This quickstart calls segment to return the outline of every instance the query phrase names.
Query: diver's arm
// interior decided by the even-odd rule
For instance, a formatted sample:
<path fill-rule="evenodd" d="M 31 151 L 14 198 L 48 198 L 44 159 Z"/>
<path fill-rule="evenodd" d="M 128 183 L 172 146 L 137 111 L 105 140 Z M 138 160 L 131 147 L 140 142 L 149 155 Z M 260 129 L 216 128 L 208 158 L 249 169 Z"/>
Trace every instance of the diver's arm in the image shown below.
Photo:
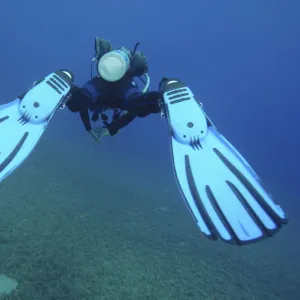
<path fill-rule="evenodd" d="M 133 114 L 134 114 L 139 117 L 145 117 L 151 114 L 155 113 L 159 113 L 161 110 L 159 105 L 161 97 L 162 96 L 160 92 L 156 91 L 149 91 L 151 92 L 141 93 L 136 93 L 132 95 L 127 100 L 127 104 L 129 106 L 125 109 L 127 110 Z"/>
<path fill-rule="evenodd" d="M 126 126 L 136 118 L 136 115 L 131 113 L 127 113 L 117 119 L 112 121 L 111 123 L 106 126 L 108 130 L 110 135 L 112 136 L 118 133 L 118 131 L 122 128 Z"/>
<path fill-rule="evenodd" d="M 159 101 L 161 96 L 161 92 L 148 92 L 143 94 L 136 92 L 129 97 L 124 101 L 127 105 L 125 109 L 128 111 L 127 113 L 106 126 L 111 136 L 115 135 L 122 128 L 126 126 L 130 123 L 137 117 L 144 117 L 150 114 L 160 112 Z"/>
<path fill-rule="evenodd" d="M 79 112 L 82 121 L 86 130 L 89 131 L 92 129 L 91 127 L 88 109 L 91 102 L 91 96 L 87 90 L 78 87 L 74 85 L 73 84 L 71 91 L 71 96 L 70 100 L 66 104 L 69 109 L 73 112 Z"/>
<path fill-rule="evenodd" d="M 89 112 L 88 114 L 88 109 L 84 109 L 86 110 L 80 111 L 80 116 L 85 128 L 89 133 L 92 129 L 90 121 Z"/>
<path fill-rule="evenodd" d="M 118 133 L 119 130 L 131 122 L 137 116 L 135 115 L 130 113 L 126 113 L 119 118 L 115 119 L 109 124 L 105 122 L 106 126 L 93 129 L 92 128 L 89 132 L 97 142 L 99 142 L 103 143 L 102 139 L 106 136 L 112 136 Z"/>

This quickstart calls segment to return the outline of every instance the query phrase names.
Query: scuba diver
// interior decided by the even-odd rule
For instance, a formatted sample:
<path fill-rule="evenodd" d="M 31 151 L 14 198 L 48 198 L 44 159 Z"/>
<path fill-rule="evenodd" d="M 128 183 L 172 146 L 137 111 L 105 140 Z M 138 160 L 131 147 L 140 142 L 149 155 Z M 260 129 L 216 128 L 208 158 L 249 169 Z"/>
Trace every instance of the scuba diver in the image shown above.
<path fill-rule="evenodd" d="M 101 141 L 103 137 L 109 135 L 113 136 L 122 128 L 138 117 L 144 117 L 150 114 L 161 112 L 160 105 L 161 93 L 157 91 L 149 91 L 150 79 L 148 75 L 148 66 L 146 58 L 142 52 L 136 51 L 139 44 L 138 42 L 133 51 L 124 47 L 113 49 L 111 43 L 103 39 L 97 37 L 95 40 L 95 54 L 92 65 L 96 62 L 97 66 L 98 75 L 93 77 L 91 68 L 91 80 L 87 81 L 81 88 L 73 84 L 71 89 L 70 98 L 66 104 L 69 109 L 73 112 L 79 112 L 81 118 L 85 128 L 93 137 L 97 141 Z M 92 129 L 91 120 L 95 122 L 99 120 L 100 115 L 105 126 Z M 137 77 L 145 84 L 145 88 L 141 92 L 135 80 Z M 112 121 L 108 123 L 108 117 L 104 112 L 109 109 L 113 109 Z M 93 114 L 90 121 L 89 110 Z M 141 77 L 145 75 L 147 82 Z"/>
<path fill-rule="evenodd" d="M 198 102 L 191 89 L 178 78 L 163 78 L 156 92 L 148 92 L 149 80 L 141 93 L 136 87 L 133 78 L 145 73 L 148 65 L 136 63 L 140 61 L 145 61 L 143 55 L 137 53 L 135 48 L 132 52 L 125 50 L 111 50 L 111 45 L 98 38 L 96 42 L 98 69 L 101 76 L 95 77 L 81 88 L 74 86 L 74 76 L 69 70 L 58 70 L 35 82 L 29 90 L 16 98 L 0 106 L 0 182 L 14 172 L 27 158 L 32 153 L 55 113 L 67 105 L 72 111 L 79 112 L 86 128 L 96 140 L 100 141 L 105 134 L 114 134 L 136 117 L 143 117 L 151 113 L 161 111 L 167 122 L 173 172 L 184 202 L 197 226 L 206 237 L 212 240 L 220 239 L 228 243 L 241 246 L 271 237 L 283 227 L 288 221 L 285 213 L 268 192 L 260 179 L 250 165 L 234 146 L 227 140 L 215 126 L 204 110 L 202 104 Z M 114 109 L 113 122 L 109 124 L 105 119 L 106 127 L 98 130 L 91 127 L 88 112 L 92 111 L 92 121 L 97 119 L 106 109 Z"/>

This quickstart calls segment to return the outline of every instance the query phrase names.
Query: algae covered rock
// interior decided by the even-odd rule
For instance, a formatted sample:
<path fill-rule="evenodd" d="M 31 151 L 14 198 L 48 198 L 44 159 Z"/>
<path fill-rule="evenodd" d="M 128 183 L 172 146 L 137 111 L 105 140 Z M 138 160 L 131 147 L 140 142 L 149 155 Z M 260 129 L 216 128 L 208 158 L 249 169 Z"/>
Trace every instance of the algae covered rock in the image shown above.
<path fill-rule="evenodd" d="M 13 279 L 10 278 L 2 274 L 0 274 L 0 296 L 4 295 L 8 295 L 18 286 L 18 282 Z"/>

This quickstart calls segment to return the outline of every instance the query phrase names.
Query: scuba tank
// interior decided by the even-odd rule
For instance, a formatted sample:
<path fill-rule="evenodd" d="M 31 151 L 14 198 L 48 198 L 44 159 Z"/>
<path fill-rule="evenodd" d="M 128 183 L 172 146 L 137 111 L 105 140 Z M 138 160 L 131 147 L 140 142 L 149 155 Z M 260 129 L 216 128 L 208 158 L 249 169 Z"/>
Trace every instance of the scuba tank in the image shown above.
<path fill-rule="evenodd" d="M 144 86 L 142 93 L 146 93 L 149 89 L 150 83 L 150 78 L 148 74 L 148 66 L 146 58 L 142 52 L 137 52 L 137 49 L 140 43 L 137 43 L 132 51 L 124 47 L 117 49 L 113 50 L 112 45 L 109 41 L 96 37 L 94 46 L 95 50 L 94 58 L 93 56 L 91 67 L 91 78 L 93 78 L 93 66 L 96 62 L 98 71 L 99 69 L 99 64 L 102 57 L 106 54 L 110 52 L 117 52 L 111 55 L 122 55 L 124 58 L 129 57 L 129 62 L 128 69 L 126 74 L 132 78 L 137 77 L 141 80 Z M 97 75 L 100 75 L 99 70 Z M 144 80 L 143 75 L 145 78 Z"/>

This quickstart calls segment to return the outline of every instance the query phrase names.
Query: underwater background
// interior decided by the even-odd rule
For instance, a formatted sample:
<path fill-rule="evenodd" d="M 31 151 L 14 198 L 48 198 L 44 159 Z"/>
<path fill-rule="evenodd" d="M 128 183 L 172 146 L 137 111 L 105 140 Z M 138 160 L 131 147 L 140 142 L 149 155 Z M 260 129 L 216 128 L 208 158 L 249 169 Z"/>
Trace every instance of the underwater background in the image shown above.
<path fill-rule="evenodd" d="M 2 0 L 0 10 L 0 105 L 29 89 L 33 82 L 60 68 L 70 69 L 75 74 L 75 83 L 81 85 L 90 78 L 90 65 L 94 52 L 94 38 L 98 36 L 111 41 L 113 45 L 133 48 L 137 41 L 141 42 L 140 49 L 148 58 L 152 89 L 157 89 L 158 83 L 163 76 L 179 78 L 188 85 L 204 105 L 205 110 L 218 128 L 249 161 L 288 216 L 290 223 L 272 238 L 247 247 L 230 246 L 221 241 L 213 242 L 206 239 L 197 228 L 187 210 L 176 185 L 171 163 L 167 123 L 158 115 L 136 120 L 114 137 L 105 139 L 103 144 L 97 144 L 85 131 L 78 115 L 66 110 L 57 112 L 35 150 L 20 168 L 0 184 L 0 273 L 17 281 L 19 286 L 9 295 L 0 295 L 0 299 L 48 300 L 52 299 L 95 300 L 139 300 L 236 299 L 255 300 L 300 299 L 300 236 L 299 232 L 300 104 L 300 2 L 295 0 L 243 1 L 166 0 L 136 1 L 72 1 L 68 0 L 38 1 Z"/>

